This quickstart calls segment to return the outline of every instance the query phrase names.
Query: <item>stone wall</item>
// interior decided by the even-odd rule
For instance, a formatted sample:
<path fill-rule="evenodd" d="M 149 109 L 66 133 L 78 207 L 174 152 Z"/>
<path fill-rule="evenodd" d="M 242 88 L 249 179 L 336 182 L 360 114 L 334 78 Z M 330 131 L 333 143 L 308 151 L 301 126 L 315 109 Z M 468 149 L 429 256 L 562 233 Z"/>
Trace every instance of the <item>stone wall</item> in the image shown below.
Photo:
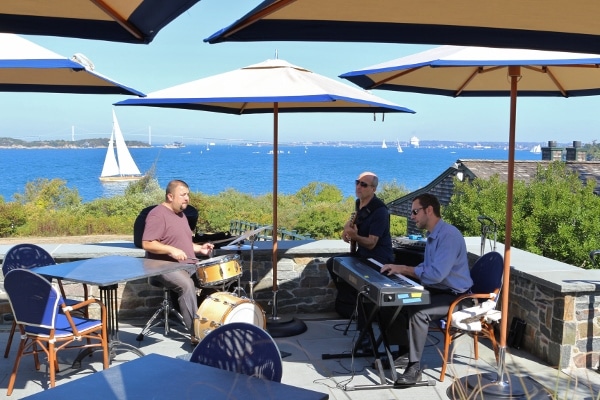
<path fill-rule="evenodd" d="M 600 292 L 596 291 L 568 292 L 562 292 L 536 282 L 523 274 L 516 271 L 510 281 L 510 294 L 509 323 L 515 317 L 523 319 L 527 324 L 523 340 L 522 347 L 532 354 L 546 361 L 551 365 L 562 369 L 570 367 L 585 368 L 595 368 L 599 365 L 600 343 L 600 326 L 599 322 L 600 308 L 599 300 Z M 593 272 L 581 270 L 582 277 Z"/>
<path fill-rule="evenodd" d="M 327 312 L 333 311 L 333 305 L 335 297 L 335 288 L 330 281 L 325 264 L 327 259 L 319 255 L 284 255 L 278 259 L 277 281 L 278 285 L 277 296 L 277 315 L 292 315 Z M 119 316 L 121 318 L 142 323 L 152 315 L 162 302 L 163 294 L 162 289 L 149 285 L 145 279 L 130 282 L 119 286 L 118 297 L 120 301 Z M 273 315 L 273 277 L 271 252 L 263 251 L 254 253 L 252 277 L 255 282 L 254 287 L 254 300 L 262 309 L 267 317 Z M 250 272 L 249 267 L 250 255 L 244 255 L 240 257 L 243 272 L 240 278 L 240 283 L 243 290 L 241 297 L 250 298 Z M 233 279 L 229 287 L 224 288 L 229 292 L 233 292 L 237 283 L 237 279 Z M 209 291 L 224 289 L 221 285 L 212 286 L 208 285 Z"/>

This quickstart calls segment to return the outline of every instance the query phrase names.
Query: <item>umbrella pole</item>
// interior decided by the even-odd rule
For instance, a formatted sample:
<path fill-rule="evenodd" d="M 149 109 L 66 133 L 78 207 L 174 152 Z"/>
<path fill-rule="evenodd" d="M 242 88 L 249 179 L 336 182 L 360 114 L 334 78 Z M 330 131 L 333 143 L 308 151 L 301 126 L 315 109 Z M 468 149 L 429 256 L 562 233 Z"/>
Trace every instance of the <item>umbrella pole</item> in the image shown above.
<path fill-rule="evenodd" d="M 511 241 L 513 213 L 514 159 L 516 143 L 516 110 L 518 81 L 521 77 L 520 72 L 520 66 L 509 66 L 508 71 L 511 86 L 510 95 L 510 113 L 508 169 L 506 211 L 504 265 L 502 289 L 502 302 L 500 332 L 499 355 L 496 373 L 475 374 L 457 379 L 447 391 L 448 397 L 455 400 L 475 398 L 480 399 L 520 399 L 535 400 L 552 398 L 550 392 L 534 380 L 524 376 L 513 376 L 509 379 L 505 370 L 506 341 L 508 309 L 510 270 Z"/>
<path fill-rule="evenodd" d="M 272 264 L 273 286 L 272 315 L 267 321 L 267 329 L 272 337 L 286 337 L 300 334 L 306 331 L 307 327 L 304 322 L 296 318 L 282 318 L 277 315 L 277 304 L 278 282 L 277 278 L 278 248 L 278 227 L 277 223 L 278 219 L 277 211 L 278 207 L 278 115 L 278 103 L 274 102 L 274 129 L 273 152 L 273 201 L 272 206 L 273 210 L 272 231 L 273 244 L 272 249 Z M 281 356 L 286 356 L 291 354 L 287 353 Z"/>

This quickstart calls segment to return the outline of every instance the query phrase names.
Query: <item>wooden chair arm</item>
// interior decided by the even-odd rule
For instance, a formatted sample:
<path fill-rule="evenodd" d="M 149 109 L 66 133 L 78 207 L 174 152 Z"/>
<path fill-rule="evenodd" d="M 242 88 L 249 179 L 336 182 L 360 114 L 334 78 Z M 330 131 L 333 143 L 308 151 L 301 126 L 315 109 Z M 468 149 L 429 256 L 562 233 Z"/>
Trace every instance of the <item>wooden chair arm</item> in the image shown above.
<path fill-rule="evenodd" d="M 78 330 L 72 319 L 71 312 L 80 308 L 87 307 L 92 304 L 98 304 L 101 309 L 101 321 L 102 325 L 106 326 L 107 318 L 107 312 L 106 307 L 103 302 L 97 299 L 93 298 L 89 298 L 89 299 L 76 304 L 71 306 L 67 306 L 64 302 L 61 306 L 62 310 L 68 321 L 75 336 L 79 336 Z"/>

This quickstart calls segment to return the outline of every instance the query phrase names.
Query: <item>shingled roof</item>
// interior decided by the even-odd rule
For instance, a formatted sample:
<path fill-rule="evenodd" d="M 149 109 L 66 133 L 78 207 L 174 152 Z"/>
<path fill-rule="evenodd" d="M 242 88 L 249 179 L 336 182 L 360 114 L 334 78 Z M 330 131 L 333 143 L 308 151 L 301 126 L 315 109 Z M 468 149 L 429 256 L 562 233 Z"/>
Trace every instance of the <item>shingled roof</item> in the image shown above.
<path fill-rule="evenodd" d="M 506 182 L 508 178 L 508 161 L 500 160 L 463 160 L 459 159 L 440 175 L 427 185 L 387 204 L 391 215 L 408 216 L 412 205 L 412 199 L 416 196 L 423 193 L 431 193 L 437 196 L 443 206 L 449 204 L 454 188 L 454 179 L 457 175 L 463 179 L 488 179 L 497 174 L 502 182 Z M 583 183 L 592 178 L 596 180 L 595 194 L 600 194 L 600 162 L 590 161 L 564 161 L 565 166 L 578 174 Z M 529 182 L 535 176 L 538 165 L 546 166 L 554 161 L 514 161 L 514 179 Z M 421 233 L 409 218 L 408 223 L 408 234 Z"/>

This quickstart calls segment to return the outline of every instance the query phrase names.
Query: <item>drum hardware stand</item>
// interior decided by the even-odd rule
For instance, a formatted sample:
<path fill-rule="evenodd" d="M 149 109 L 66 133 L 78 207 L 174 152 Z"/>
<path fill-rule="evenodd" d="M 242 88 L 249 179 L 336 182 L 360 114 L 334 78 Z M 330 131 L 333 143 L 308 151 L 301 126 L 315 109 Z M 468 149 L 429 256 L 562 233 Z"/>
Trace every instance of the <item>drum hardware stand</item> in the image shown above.
<path fill-rule="evenodd" d="M 254 247 L 254 243 L 258 235 L 254 234 L 249 237 L 250 241 L 250 273 L 250 279 L 249 283 L 250 293 L 250 299 L 254 301 L 254 286 L 255 282 L 253 278 L 253 259 Z"/>

